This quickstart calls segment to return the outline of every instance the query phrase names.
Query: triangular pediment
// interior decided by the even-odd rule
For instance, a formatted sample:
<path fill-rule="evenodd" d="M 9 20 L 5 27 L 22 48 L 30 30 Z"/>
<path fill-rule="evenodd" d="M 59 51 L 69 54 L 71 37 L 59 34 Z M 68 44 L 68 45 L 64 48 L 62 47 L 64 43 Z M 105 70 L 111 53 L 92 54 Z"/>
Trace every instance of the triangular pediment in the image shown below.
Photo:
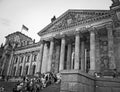
<path fill-rule="evenodd" d="M 51 23 L 38 33 L 40 36 L 46 33 L 54 32 L 60 30 L 64 29 L 78 25 L 83 24 L 87 22 L 91 22 L 92 19 L 97 18 L 101 16 L 107 15 L 111 13 L 110 12 L 109 10 L 69 10 L 67 11 L 62 15 L 55 20 L 55 21 Z"/>
<path fill-rule="evenodd" d="M 23 41 L 32 41 L 32 39 L 24 34 L 18 31 L 13 33 L 12 33 L 7 36 L 6 37 L 7 41 L 10 43 L 21 43 Z"/>

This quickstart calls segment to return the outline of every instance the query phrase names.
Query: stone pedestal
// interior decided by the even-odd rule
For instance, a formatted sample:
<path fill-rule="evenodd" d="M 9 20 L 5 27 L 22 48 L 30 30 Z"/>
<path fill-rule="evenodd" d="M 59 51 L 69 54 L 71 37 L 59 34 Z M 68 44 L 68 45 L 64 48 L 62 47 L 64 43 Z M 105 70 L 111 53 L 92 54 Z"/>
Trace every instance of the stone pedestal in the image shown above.
<path fill-rule="evenodd" d="M 94 92 L 94 77 L 87 75 L 89 74 L 84 73 L 79 70 L 63 70 L 62 72 L 61 70 L 62 78 L 60 90 L 60 92 Z"/>
<path fill-rule="evenodd" d="M 62 77 L 60 89 L 60 92 L 120 92 L 120 79 L 116 78 L 117 79 L 113 78 L 107 78 L 99 77 L 101 78 L 94 77 L 90 75 L 89 75 L 86 73 L 84 73 L 79 70 L 63 70 L 62 72 L 61 70 Z"/>

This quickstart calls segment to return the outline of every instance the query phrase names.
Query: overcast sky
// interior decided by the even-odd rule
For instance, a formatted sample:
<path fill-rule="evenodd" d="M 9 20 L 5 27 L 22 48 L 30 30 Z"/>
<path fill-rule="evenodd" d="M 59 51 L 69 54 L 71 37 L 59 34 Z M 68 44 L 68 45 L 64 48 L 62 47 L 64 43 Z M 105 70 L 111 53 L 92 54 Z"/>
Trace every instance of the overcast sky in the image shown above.
<path fill-rule="evenodd" d="M 38 32 L 51 22 L 51 18 L 55 15 L 57 17 L 58 17 L 63 13 L 69 9 L 99 9 L 97 10 L 106 9 L 104 10 L 108 9 L 112 2 L 110 1 L 112 0 L 0 0 L 0 44 L 5 42 L 5 36 L 6 36 L 11 33 L 22 30 L 21 29 L 22 25 L 23 24 L 29 28 L 29 30 L 28 32 L 24 31 L 21 32 L 31 37 L 37 41 L 41 40 L 40 39 L 40 38 L 37 34 Z"/>

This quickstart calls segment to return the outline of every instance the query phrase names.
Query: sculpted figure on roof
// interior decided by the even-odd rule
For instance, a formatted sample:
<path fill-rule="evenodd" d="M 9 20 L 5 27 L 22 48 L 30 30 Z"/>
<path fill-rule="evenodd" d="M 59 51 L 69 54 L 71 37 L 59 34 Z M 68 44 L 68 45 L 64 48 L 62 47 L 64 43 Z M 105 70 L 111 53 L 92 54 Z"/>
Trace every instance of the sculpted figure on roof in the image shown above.
<path fill-rule="evenodd" d="M 113 4 L 118 4 L 120 1 L 118 0 L 112 0 Z"/>

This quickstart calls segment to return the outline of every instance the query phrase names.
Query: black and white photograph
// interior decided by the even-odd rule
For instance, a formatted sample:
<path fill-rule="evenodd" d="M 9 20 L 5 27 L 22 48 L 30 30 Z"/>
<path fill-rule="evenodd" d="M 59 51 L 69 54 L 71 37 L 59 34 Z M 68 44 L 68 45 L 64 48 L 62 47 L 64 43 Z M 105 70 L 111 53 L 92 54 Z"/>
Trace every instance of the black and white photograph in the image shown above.
<path fill-rule="evenodd" d="M 0 92 L 120 92 L 120 0 L 0 0 Z"/>

